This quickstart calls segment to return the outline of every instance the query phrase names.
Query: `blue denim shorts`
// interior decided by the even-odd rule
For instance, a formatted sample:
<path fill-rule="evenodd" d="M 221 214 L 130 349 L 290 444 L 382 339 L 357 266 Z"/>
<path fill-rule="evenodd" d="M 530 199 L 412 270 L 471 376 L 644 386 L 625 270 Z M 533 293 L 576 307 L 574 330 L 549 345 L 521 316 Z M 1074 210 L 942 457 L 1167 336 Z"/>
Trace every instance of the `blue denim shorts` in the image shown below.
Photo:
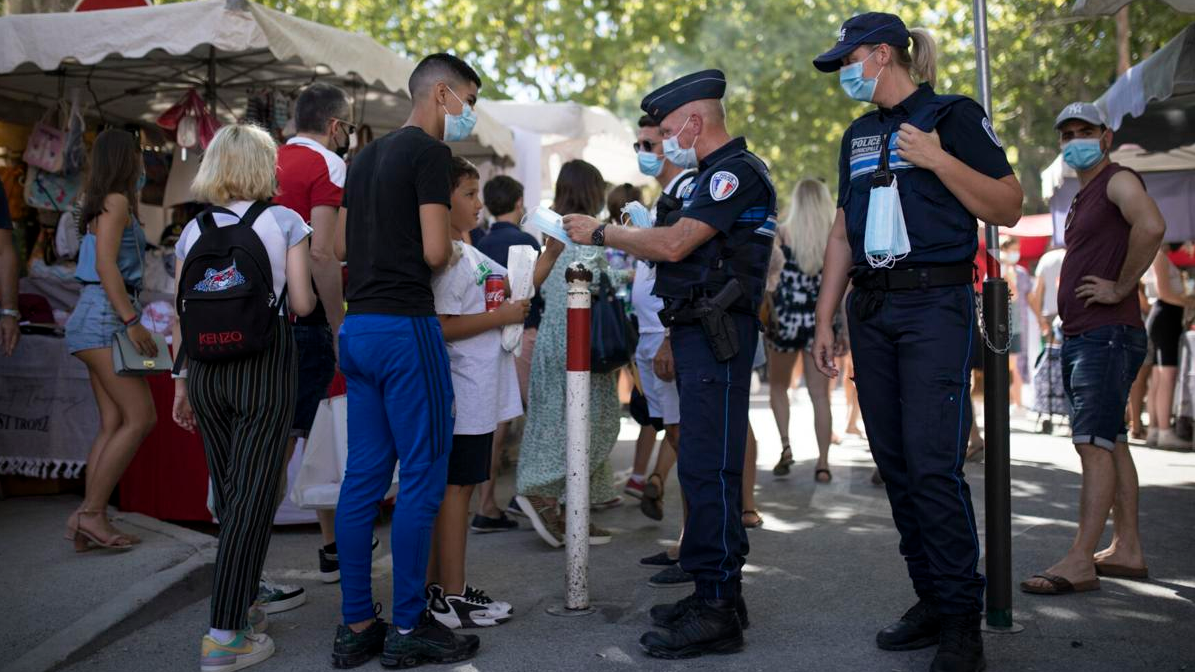
<path fill-rule="evenodd" d="M 1125 411 L 1130 389 L 1144 360 L 1147 344 L 1146 332 L 1143 328 L 1120 325 L 1110 325 L 1096 328 L 1078 335 L 1065 337 L 1062 348 L 1063 383 L 1072 407 L 1071 424 L 1074 444 L 1090 444 L 1112 451 L 1118 442 L 1127 442 Z"/>
<path fill-rule="evenodd" d="M 75 308 L 65 326 L 67 347 L 71 355 L 84 350 L 103 348 L 111 348 L 114 334 L 125 330 L 125 326 L 109 300 L 102 286 L 98 285 L 84 285 Z M 134 310 L 140 313 L 141 305 L 135 298 L 130 297 Z"/>
<path fill-rule="evenodd" d="M 327 325 L 308 325 L 296 324 L 291 326 L 296 347 L 298 370 L 296 407 L 290 435 L 294 437 L 306 437 L 312 428 L 320 401 L 326 398 L 328 388 L 335 374 L 336 361 L 331 328 Z"/>

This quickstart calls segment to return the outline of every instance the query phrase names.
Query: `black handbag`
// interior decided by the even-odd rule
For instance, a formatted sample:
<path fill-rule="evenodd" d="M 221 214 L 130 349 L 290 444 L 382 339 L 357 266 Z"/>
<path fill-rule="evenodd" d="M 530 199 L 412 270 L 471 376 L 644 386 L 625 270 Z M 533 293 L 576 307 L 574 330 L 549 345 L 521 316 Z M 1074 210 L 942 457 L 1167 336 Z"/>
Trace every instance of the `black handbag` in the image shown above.
<path fill-rule="evenodd" d="M 598 289 L 592 294 L 591 313 L 591 372 L 596 373 L 609 373 L 631 362 L 637 346 L 637 332 L 628 316 L 623 303 L 616 295 L 609 277 L 606 273 L 602 272 L 599 278 Z"/>

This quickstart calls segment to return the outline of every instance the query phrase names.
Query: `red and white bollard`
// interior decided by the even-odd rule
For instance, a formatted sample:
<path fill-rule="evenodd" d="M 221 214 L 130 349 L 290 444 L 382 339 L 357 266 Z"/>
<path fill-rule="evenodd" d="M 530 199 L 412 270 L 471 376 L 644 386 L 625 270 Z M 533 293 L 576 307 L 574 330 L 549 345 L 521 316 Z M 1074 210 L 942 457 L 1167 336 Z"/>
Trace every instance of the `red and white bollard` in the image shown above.
<path fill-rule="evenodd" d="M 568 267 L 565 277 L 568 283 L 566 405 L 567 446 L 566 451 L 566 519 L 565 542 L 567 560 L 566 573 L 566 597 L 564 609 L 550 608 L 549 612 L 558 615 L 581 615 L 591 613 L 588 588 L 589 539 L 589 453 L 590 435 L 589 412 L 590 388 L 590 345 L 591 305 L 590 284 L 594 275 L 579 262 Z"/>

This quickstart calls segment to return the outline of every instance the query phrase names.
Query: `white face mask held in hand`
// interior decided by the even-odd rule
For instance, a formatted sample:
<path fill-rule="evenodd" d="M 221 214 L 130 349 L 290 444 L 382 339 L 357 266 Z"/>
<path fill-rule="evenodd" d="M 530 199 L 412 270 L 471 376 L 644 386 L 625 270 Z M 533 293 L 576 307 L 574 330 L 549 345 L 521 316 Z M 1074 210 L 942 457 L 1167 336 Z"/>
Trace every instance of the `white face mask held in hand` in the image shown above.
<path fill-rule="evenodd" d="M 901 203 L 896 176 L 889 169 L 889 135 L 885 134 L 880 164 L 872 179 L 872 188 L 870 192 L 865 234 L 864 249 L 868 263 L 874 268 L 894 268 L 896 263 L 908 255 L 911 249 Z"/>
<path fill-rule="evenodd" d="M 542 206 L 538 206 L 526 214 L 521 222 L 520 227 L 526 230 L 527 226 L 533 226 L 542 233 L 558 240 L 568 248 L 574 247 L 574 243 L 563 228 L 563 217 L 549 208 Z"/>

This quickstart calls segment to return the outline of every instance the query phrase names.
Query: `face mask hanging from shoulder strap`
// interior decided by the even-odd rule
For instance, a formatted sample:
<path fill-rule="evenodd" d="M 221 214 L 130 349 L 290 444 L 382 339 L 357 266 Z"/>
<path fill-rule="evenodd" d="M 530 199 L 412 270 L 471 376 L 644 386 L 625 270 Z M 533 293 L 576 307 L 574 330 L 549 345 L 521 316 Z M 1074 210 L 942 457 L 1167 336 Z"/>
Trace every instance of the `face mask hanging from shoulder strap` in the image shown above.
<path fill-rule="evenodd" d="M 866 258 L 872 268 L 894 268 L 897 262 L 903 259 L 910 253 L 911 249 L 899 193 L 896 175 L 890 170 L 889 161 L 891 132 L 883 134 L 879 165 L 872 177 L 872 186 L 869 196 L 864 245 Z"/>

